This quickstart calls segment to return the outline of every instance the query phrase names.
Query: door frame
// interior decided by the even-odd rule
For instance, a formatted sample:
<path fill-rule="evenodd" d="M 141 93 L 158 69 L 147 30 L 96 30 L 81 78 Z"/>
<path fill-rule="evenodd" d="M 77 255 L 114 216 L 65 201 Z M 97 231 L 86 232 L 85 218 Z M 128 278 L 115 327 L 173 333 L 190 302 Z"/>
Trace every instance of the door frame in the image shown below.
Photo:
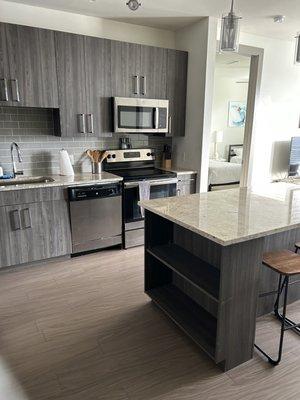
<path fill-rule="evenodd" d="M 260 95 L 262 74 L 263 65 L 264 49 L 245 45 L 240 45 L 238 54 L 249 57 L 251 58 L 249 79 L 247 101 L 247 110 L 244 134 L 243 148 L 242 169 L 240 183 L 240 187 L 249 187 L 252 183 L 253 159 L 254 146 L 253 145 L 255 138 L 258 103 Z"/>
<path fill-rule="evenodd" d="M 250 187 L 252 183 L 253 159 L 253 154 L 254 148 L 253 143 L 255 139 L 257 114 L 258 103 L 260 95 L 262 74 L 263 65 L 264 49 L 256 47 L 240 44 L 238 54 L 249 57 L 251 57 L 247 100 L 247 112 L 244 133 L 243 149 L 242 168 L 240 182 L 240 187 Z M 207 181 L 207 177 L 209 172 L 208 170 L 201 172 L 201 181 Z M 202 147 L 202 158 L 206 157 L 209 158 L 209 154 L 203 154 L 204 150 Z"/>

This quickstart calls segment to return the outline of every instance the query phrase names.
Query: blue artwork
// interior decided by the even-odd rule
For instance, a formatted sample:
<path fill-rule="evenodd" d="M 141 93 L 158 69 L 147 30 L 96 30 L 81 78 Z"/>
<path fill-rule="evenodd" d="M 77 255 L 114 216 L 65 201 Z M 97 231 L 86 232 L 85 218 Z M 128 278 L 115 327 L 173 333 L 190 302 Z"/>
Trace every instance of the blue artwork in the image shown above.
<path fill-rule="evenodd" d="M 243 127 L 245 126 L 246 114 L 246 104 L 245 102 L 235 101 L 230 101 L 229 104 L 229 112 L 228 123 L 229 127 Z"/>

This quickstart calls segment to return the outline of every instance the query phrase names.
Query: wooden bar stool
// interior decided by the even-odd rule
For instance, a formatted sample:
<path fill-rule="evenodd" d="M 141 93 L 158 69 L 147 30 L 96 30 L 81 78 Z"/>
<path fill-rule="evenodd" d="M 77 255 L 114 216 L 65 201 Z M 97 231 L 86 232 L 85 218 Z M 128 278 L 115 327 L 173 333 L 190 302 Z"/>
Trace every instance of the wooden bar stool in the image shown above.
<path fill-rule="evenodd" d="M 300 334 L 300 323 L 296 323 L 286 317 L 287 301 L 288 296 L 289 280 L 290 277 L 296 275 L 300 275 L 300 256 L 295 252 L 287 250 L 281 250 L 283 251 L 269 252 L 264 254 L 263 259 L 263 264 L 270 268 L 279 274 L 279 279 L 276 300 L 274 306 L 274 314 L 281 322 L 281 330 L 278 355 L 276 360 L 273 359 L 258 346 L 254 345 L 268 360 L 273 365 L 277 365 L 281 361 L 284 335 L 285 331 L 290 329 Z M 283 314 L 279 313 L 280 296 L 284 290 Z M 269 295 L 274 294 L 274 292 L 270 292 Z"/>

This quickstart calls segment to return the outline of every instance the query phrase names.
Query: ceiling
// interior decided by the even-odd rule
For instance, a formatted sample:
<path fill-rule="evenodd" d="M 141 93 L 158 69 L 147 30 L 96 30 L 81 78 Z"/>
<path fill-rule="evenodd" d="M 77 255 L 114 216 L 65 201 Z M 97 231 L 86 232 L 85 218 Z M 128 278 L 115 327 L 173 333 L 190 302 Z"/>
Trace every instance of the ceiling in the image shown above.
<path fill-rule="evenodd" d="M 93 16 L 108 18 L 120 21 L 172 30 L 176 30 L 196 21 L 200 18 L 206 16 L 220 17 L 220 15 L 229 12 L 230 0 L 140 0 L 142 4 L 138 11 L 134 12 L 130 11 L 126 5 L 126 0 L 10 0 L 6 0 L 11 2 L 28 4 L 30 5 L 67 11 Z M 236 11 L 243 17 L 242 22 L 242 31 L 255 34 L 283 39 L 292 39 L 300 29 L 300 0 L 236 0 Z M 283 24 L 274 24 L 272 16 L 282 14 L 286 16 L 286 22 Z"/>

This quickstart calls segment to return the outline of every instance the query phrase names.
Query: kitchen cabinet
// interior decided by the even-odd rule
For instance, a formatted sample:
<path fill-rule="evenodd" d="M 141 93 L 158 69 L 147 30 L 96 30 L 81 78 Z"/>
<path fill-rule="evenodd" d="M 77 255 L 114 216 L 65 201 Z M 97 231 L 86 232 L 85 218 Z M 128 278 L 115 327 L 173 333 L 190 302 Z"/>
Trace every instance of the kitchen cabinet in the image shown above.
<path fill-rule="evenodd" d="M 1 105 L 14 106 L 58 108 L 58 99 L 54 35 L 53 31 L 42 29 L 10 24 L 6 24 L 0 23 L 0 30 L 1 37 L 0 42 L 0 69 L 1 91 Z"/>
<path fill-rule="evenodd" d="M 141 45 L 131 43 L 115 41 L 111 41 L 111 79 L 112 97 L 140 97 L 140 84 L 141 62 Z"/>
<path fill-rule="evenodd" d="M 187 79 L 188 53 L 186 52 L 175 50 L 168 50 L 167 63 L 167 97 L 169 100 L 169 134 L 174 137 L 185 136 L 186 103 Z"/>
<path fill-rule="evenodd" d="M 141 72 L 139 77 L 140 79 L 140 95 L 144 97 L 156 99 L 167 99 L 167 86 L 166 88 L 167 80 L 167 62 L 168 50 L 163 48 L 154 47 L 148 46 L 141 46 Z"/>
<path fill-rule="evenodd" d="M 182 173 L 178 175 L 177 191 L 177 195 L 179 196 L 183 196 L 193 194 L 196 192 L 196 174 L 189 174 L 191 173 L 184 174 Z"/>
<path fill-rule="evenodd" d="M 4 267 L 46 259 L 65 255 L 71 253 L 70 223 L 69 222 L 67 202 L 61 199 L 52 201 L 48 200 L 31 203 L 26 203 L 2 206 L 0 208 L 0 231 L 1 235 L 0 250 L 0 267 Z"/>
<path fill-rule="evenodd" d="M 86 79 L 87 105 L 88 121 L 92 122 L 91 126 L 88 126 L 88 132 L 98 136 L 105 132 L 112 132 L 112 102 L 111 98 L 112 94 L 111 85 L 111 41 L 106 39 L 102 39 L 90 37 L 85 37 L 85 57 L 86 63 L 85 67 Z"/>
<path fill-rule="evenodd" d="M 60 115 L 61 135 L 66 136 L 91 135 L 98 136 L 103 132 L 107 132 L 112 130 L 111 111 L 111 76 L 110 59 L 111 48 L 109 40 L 90 37 L 59 32 L 55 33 L 57 62 Z"/>
<path fill-rule="evenodd" d="M 59 32 L 55 32 L 56 57 L 57 62 L 58 85 L 60 117 L 60 123 L 61 135 L 71 137 L 81 135 L 86 133 L 87 125 L 86 115 L 87 111 L 86 74 L 85 63 L 85 36 Z"/>

